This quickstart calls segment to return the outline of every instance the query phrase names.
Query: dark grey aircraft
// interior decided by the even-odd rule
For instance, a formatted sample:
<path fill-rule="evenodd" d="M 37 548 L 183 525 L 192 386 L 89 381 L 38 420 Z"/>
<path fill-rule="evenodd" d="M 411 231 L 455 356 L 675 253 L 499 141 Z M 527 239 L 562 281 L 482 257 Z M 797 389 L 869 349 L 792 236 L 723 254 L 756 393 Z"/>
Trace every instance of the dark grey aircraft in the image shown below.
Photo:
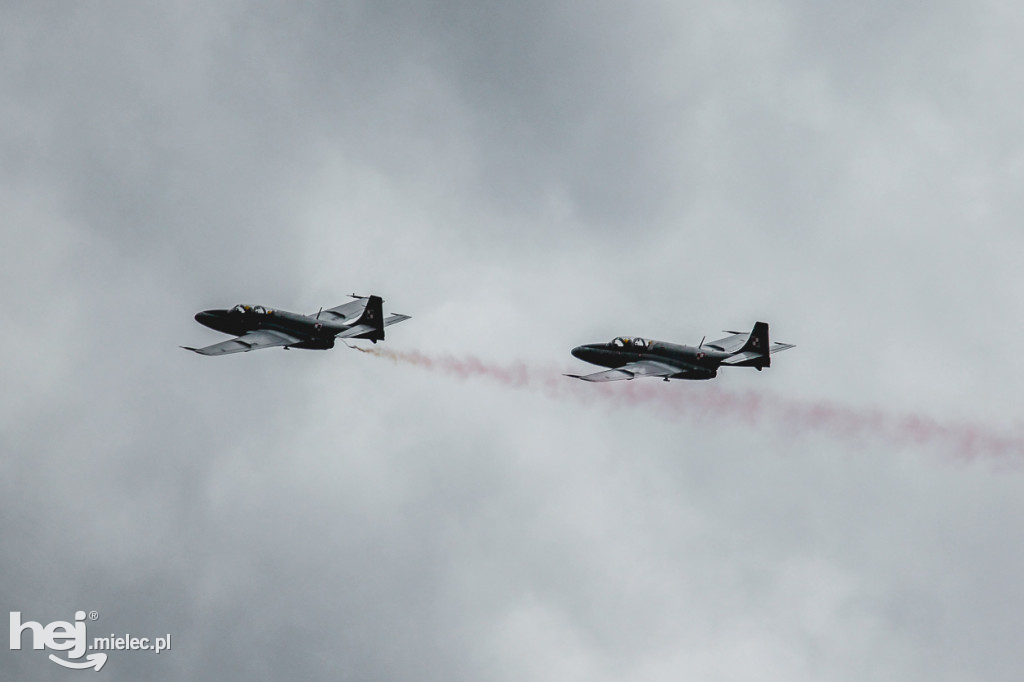
<path fill-rule="evenodd" d="M 308 316 L 256 305 L 237 305 L 229 310 L 209 310 L 197 313 L 195 317 L 197 322 L 218 331 L 238 336 L 236 338 L 202 348 L 182 347 L 203 355 L 220 355 L 274 347 L 314 349 L 331 349 L 337 338 L 368 339 L 374 342 L 384 339 L 384 327 L 406 320 L 409 316 L 397 314 L 384 318 L 382 308 L 383 300 L 378 296 L 359 297 L 353 294 L 354 301 Z"/>
<path fill-rule="evenodd" d="M 598 382 L 633 379 L 637 377 L 660 377 L 667 381 L 671 379 L 701 380 L 714 378 L 720 366 L 754 367 L 759 370 L 770 365 L 770 354 L 795 347 L 791 344 L 769 342 L 769 324 L 757 321 L 750 333 L 727 331 L 730 336 L 711 342 L 702 342 L 697 347 L 654 341 L 633 337 L 620 337 L 607 344 L 590 344 L 574 348 L 571 354 L 582 360 L 611 369 L 587 375 L 565 375 L 587 381 Z"/>

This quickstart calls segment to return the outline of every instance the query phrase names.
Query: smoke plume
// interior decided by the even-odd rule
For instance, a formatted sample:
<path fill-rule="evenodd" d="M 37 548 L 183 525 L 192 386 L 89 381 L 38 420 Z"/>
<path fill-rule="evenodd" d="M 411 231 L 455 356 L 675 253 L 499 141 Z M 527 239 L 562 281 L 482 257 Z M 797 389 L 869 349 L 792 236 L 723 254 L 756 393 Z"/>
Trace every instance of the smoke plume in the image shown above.
<path fill-rule="evenodd" d="M 827 401 L 801 401 L 762 391 L 734 391 L 696 381 L 686 387 L 670 386 L 652 379 L 603 383 L 585 383 L 565 377 L 557 369 L 526 365 L 521 362 L 504 365 L 485 362 L 473 356 L 429 355 L 418 352 L 351 346 L 362 353 L 462 378 L 481 378 L 512 388 L 539 391 L 554 399 L 570 399 L 587 404 L 599 402 L 621 406 L 643 406 L 671 419 L 688 418 L 696 422 L 724 421 L 758 427 L 777 428 L 791 434 L 822 433 L 845 440 L 882 441 L 899 446 L 925 447 L 942 451 L 962 459 L 998 459 L 1008 465 L 1017 466 L 1024 461 L 1024 437 L 999 431 L 979 424 L 950 422 L 915 413 L 893 413 L 882 409 L 858 408 Z"/>

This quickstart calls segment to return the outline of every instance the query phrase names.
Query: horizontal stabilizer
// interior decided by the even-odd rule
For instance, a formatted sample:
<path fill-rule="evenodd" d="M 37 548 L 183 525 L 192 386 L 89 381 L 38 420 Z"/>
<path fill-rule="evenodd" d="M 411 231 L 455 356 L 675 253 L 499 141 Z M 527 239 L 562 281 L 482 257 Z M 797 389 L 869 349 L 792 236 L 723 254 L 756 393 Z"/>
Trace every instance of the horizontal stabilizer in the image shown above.
<path fill-rule="evenodd" d="M 753 350 L 747 350 L 738 352 L 721 361 L 723 365 L 728 365 L 739 366 L 748 364 L 758 366 L 763 359 L 765 362 L 764 366 L 769 366 L 765 357 L 765 353 Z M 770 345 L 768 355 L 795 347 L 795 345 L 776 342 Z"/>
<path fill-rule="evenodd" d="M 749 334 L 745 333 L 733 332 L 726 331 L 731 335 L 723 338 L 703 343 L 701 347 L 707 347 L 722 352 L 729 353 L 739 351 L 745 345 L 749 338 Z"/>
<path fill-rule="evenodd" d="M 403 321 L 411 318 L 411 316 L 399 314 L 392 314 L 384 320 L 383 325 L 386 327 Z"/>

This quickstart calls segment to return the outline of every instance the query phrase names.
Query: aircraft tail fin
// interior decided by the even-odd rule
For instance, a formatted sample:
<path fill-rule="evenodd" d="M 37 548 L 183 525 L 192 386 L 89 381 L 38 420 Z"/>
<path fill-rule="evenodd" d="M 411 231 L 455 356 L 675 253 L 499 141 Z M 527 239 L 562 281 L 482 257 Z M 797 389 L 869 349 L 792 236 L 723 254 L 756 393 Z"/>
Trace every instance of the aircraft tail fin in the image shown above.
<path fill-rule="evenodd" d="M 382 309 L 383 300 L 380 296 L 372 295 L 367 298 L 366 305 L 361 315 L 356 322 L 356 324 L 368 324 L 372 326 L 382 326 L 383 316 L 383 307 Z"/>
<path fill-rule="evenodd" d="M 372 295 L 368 297 L 366 306 L 354 326 L 362 325 L 371 326 L 372 330 L 359 338 L 367 338 L 376 341 L 384 338 L 384 329 L 383 300 L 380 296 Z"/>
<path fill-rule="evenodd" d="M 760 321 L 756 322 L 745 343 L 735 354 L 737 355 L 746 353 L 756 357 L 743 363 L 759 367 L 770 367 L 770 353 L 769 324 Z"/>

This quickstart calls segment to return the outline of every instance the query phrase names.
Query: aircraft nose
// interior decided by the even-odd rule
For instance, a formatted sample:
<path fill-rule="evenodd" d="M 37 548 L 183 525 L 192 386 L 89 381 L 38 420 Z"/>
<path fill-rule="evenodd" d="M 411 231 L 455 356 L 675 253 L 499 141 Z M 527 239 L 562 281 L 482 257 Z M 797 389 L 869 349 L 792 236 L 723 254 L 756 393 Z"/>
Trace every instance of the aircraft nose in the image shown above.
<path fill-rule="evenodd" d="M 592 345 L 583 345 L 575 347 L 571 350 L 571 354 L 575 357 L 582 360 L 586 360 L 592 349 Z"/>
<path fill-rule="evenodd" d="M 225 316 L 226 311 L 222 310 L 209 310 L 198 312 L 194 317 L 194 319 L 201 324 L 208 326 L 212 322 L 221 319 Z"/>

